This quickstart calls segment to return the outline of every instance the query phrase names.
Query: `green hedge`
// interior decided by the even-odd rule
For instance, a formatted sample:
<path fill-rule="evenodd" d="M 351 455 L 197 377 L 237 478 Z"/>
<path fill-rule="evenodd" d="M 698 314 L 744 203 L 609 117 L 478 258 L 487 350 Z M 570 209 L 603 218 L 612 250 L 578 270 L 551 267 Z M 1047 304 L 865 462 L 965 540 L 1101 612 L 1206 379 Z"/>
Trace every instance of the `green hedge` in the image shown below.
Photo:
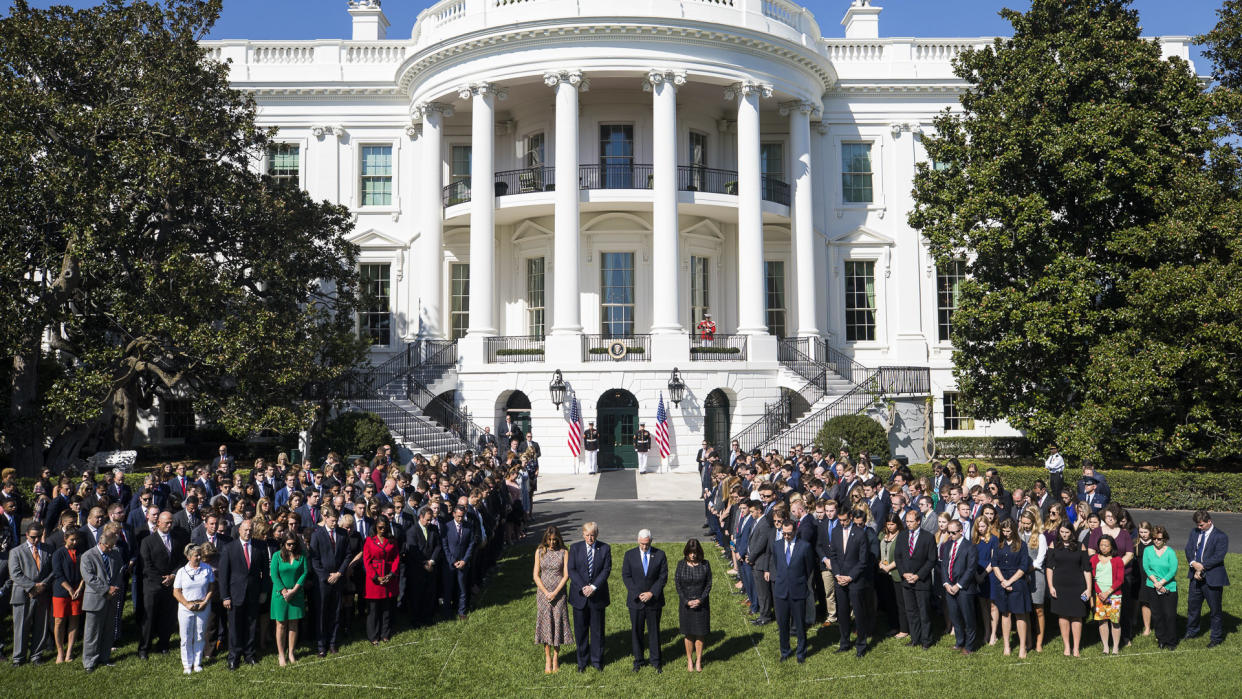
<path fill-rule="evenodd" d="M 1128 508 L 1193 510 L 1204 509 L 1215 512 L 1242 512 L 1242 473 L 1203 473 L 1168 471 L 1100 470 L 1110 487 L 1112 500 Z M 1028 488 L 1038 479 L 1049 481 L 1045 468 L 1001 465 L 964 458 L 962 462 L 964 468 L 973 462 L 978 464 L 980 473 L 989 467 L 996 468 L 1007 491 L 1017 487 Z M 1067 487 L 1074 487 L 1081 476 L 1081 470 L 1066 468 L 1063 478 Z M 929 464 L 911 465 L 912 471 L 917 475 L 930 477 L 933 473 Z"/>
<path fill-rule="evenodd" d="M 1034 447 L 1030 440 L 1024 437 L 937 437 L 935 441 L 936 457 L 943 460 L 955 457 L 960 459 L 965 458 L 1000 459 L 1013 458 L 1029 458 L 1035 456 Z"/>
<path fill-rule="evenodd" d="M 826 454 L 836 454 L 841 448 L 845 448 L 855 455 L 862 451 L 876 456 L 888 453 L 889 447 L 886 431 L 877 421 L 865 415 L 841 415 L 828 420 L 820 430 L 815 439 L 815 444 L 824 449 Z"/>

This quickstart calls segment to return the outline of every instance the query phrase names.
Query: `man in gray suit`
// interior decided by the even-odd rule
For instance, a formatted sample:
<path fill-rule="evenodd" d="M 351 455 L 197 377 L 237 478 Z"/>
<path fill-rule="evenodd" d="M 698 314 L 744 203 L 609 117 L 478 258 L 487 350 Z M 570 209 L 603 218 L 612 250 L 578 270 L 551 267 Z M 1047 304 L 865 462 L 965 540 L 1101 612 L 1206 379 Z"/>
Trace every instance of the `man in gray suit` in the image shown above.
<path fill-rule="evenodd" d="M 44 528 L 40 522 L 32 521 L 26 528 L 26 542 L 16 546 L 10 551 L 9 560 L 10 578 L 13 584 L 10 602 L 13 614 L 14 642 L 11 656 L 14 666 L 22 665 L 27 655 L 27 638 L 31 641 L 29 652 L 31 663 L 35 665 L 41 664 L 41 657 L 48 644 L 49 636 L 49 619 L 52 565 L 50 553 L 40 544 Z"/>
<path fill-rule="evenodd" d="M 114 602 L 123 588 L 123 578 L 124 562 L 115 547 L 119 534 L 120 525 L 113 523 L 103 529 L 97 545 L 82 555 L 81 570 L 84 583 L 83 609 L 86 615 L 82 658 L 85 671 L 91 673 L 99 665 L 112 667 L 111 652 L 114 629 Z"/>

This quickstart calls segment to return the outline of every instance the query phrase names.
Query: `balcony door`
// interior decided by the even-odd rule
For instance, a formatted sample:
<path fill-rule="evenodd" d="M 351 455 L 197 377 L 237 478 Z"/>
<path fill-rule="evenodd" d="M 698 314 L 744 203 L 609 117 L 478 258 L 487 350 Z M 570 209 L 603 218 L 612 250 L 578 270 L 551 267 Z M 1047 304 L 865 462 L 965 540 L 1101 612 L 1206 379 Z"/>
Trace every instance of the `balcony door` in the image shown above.
<path fill-rule="evenodd" d="M 633 159 L 634 155 L 634 130 L 632 125 L 622 124 L 605 124 L 600 126 L 600 173 L 603 189 L 634 189 Z"/>

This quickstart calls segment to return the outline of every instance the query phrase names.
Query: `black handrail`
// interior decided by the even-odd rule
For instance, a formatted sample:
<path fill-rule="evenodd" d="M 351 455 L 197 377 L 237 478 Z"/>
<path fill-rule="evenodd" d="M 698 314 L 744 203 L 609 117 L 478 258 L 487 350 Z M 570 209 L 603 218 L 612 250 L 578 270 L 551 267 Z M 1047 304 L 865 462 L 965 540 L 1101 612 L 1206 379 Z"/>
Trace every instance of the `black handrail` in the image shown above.
<path fill-rule="evenodd" d="M 762 197 L 764 200 L 787 206 L 790 206 L 790 186 L 786 183 L 771 176 L 763 176 L 761 184 L 762 188 Z"/>
<path fill-rule="evenodd" d="M 487 358 L 488 363 L 509 363 L 542 362 L 545 354 L 545 338 L 541 334 L 532 336 L 499 336 L 486 338 Z"/>
<path fill-rule="evenodd" d="M 930 370 L 924 367 L 880 367 L 879 372 L 879 382 L 885 395 L 927 395 L 931 393 Z"/>
<path fill-rule="evenodd" d="M 728 334 L 714 333 L 711 339 L 705 339 L 700 333 L 690 332 L 690 361 L 739 361 L 747 359 L 748 335 L 740 334 Z"/>
<path fill-rule="evenodd" d="M 861 413 L 877 404 L 882 395 L 882 390 L 878 379 L 881 372 L 877 371 L 850 391 L 818 411 L 806 417 L 756 446 L 765 451 L 777 451 L 784 454 L 796 444 L 812 444 L 825 423 L 829 420 L 840 415 L 851 415 Z"/>
<path fill-rule="evenodd" d="M 546 166 L 537 166 L 512 170 L 495 172 L 495 195 L 499 197 L 516 194 L 550 191 L 554 188 L 554 167 Z"/>
<path fill-rule="evenodd" d="M 737 195 L 737 171 L 716 169 L 699 166 L 678 166 L 678 191 L 694 191 L 710 193 Z"/>
<path fill-rule="evenodd" d="M 582 357 L 584 362 L 639 361 L 651 361 L 651 336 L 647 334 L 635 334 L 623 336 L 599 335 L 591 335 L 583 334 L 582 339 Z M 625 353 L 619 359 L 608 353 L 610 346 L 616 343 L 621 343 L 625 348 Z"/>
<path fill-rule="evenodd" d="M 648 164 L 618 163 L 579 165 L 580 190 L 616 189 L 651 189 L 653 184 L 653 166 Z"/>

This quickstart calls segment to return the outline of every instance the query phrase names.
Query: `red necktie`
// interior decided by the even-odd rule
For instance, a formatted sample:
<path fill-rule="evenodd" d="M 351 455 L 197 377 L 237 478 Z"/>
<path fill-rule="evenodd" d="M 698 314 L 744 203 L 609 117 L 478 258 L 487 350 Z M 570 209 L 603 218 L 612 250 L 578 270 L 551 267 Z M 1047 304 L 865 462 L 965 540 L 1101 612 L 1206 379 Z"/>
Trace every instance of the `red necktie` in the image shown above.
<path fill-rule="evenodd" d="M 250 548 L 249 542 L 243 542 L 243 548 L 246 564 L 247 569 L 249 569 L 251 565 L 251 561 Z"/>
<path fill-rule="evenodd" d="M 335 548 L 335 539 L 334 532 L 330 530 L 329 529 L 329 534 L 330 542 L 333 548 Z"/>
<path fill-rule="evenodd" d="M 954 566 L 956 554 L 958 547 L 958 542 L 955 541 L 952 547 L 949 562 L 949 568 L 948 575 L 950 584 L 954 584 Z"/>
<path fill-rule="evenodd" d="M 913 558 L 916 539 L 917 534 L 911 534 L 909 538 L 909 555 Z"/>

